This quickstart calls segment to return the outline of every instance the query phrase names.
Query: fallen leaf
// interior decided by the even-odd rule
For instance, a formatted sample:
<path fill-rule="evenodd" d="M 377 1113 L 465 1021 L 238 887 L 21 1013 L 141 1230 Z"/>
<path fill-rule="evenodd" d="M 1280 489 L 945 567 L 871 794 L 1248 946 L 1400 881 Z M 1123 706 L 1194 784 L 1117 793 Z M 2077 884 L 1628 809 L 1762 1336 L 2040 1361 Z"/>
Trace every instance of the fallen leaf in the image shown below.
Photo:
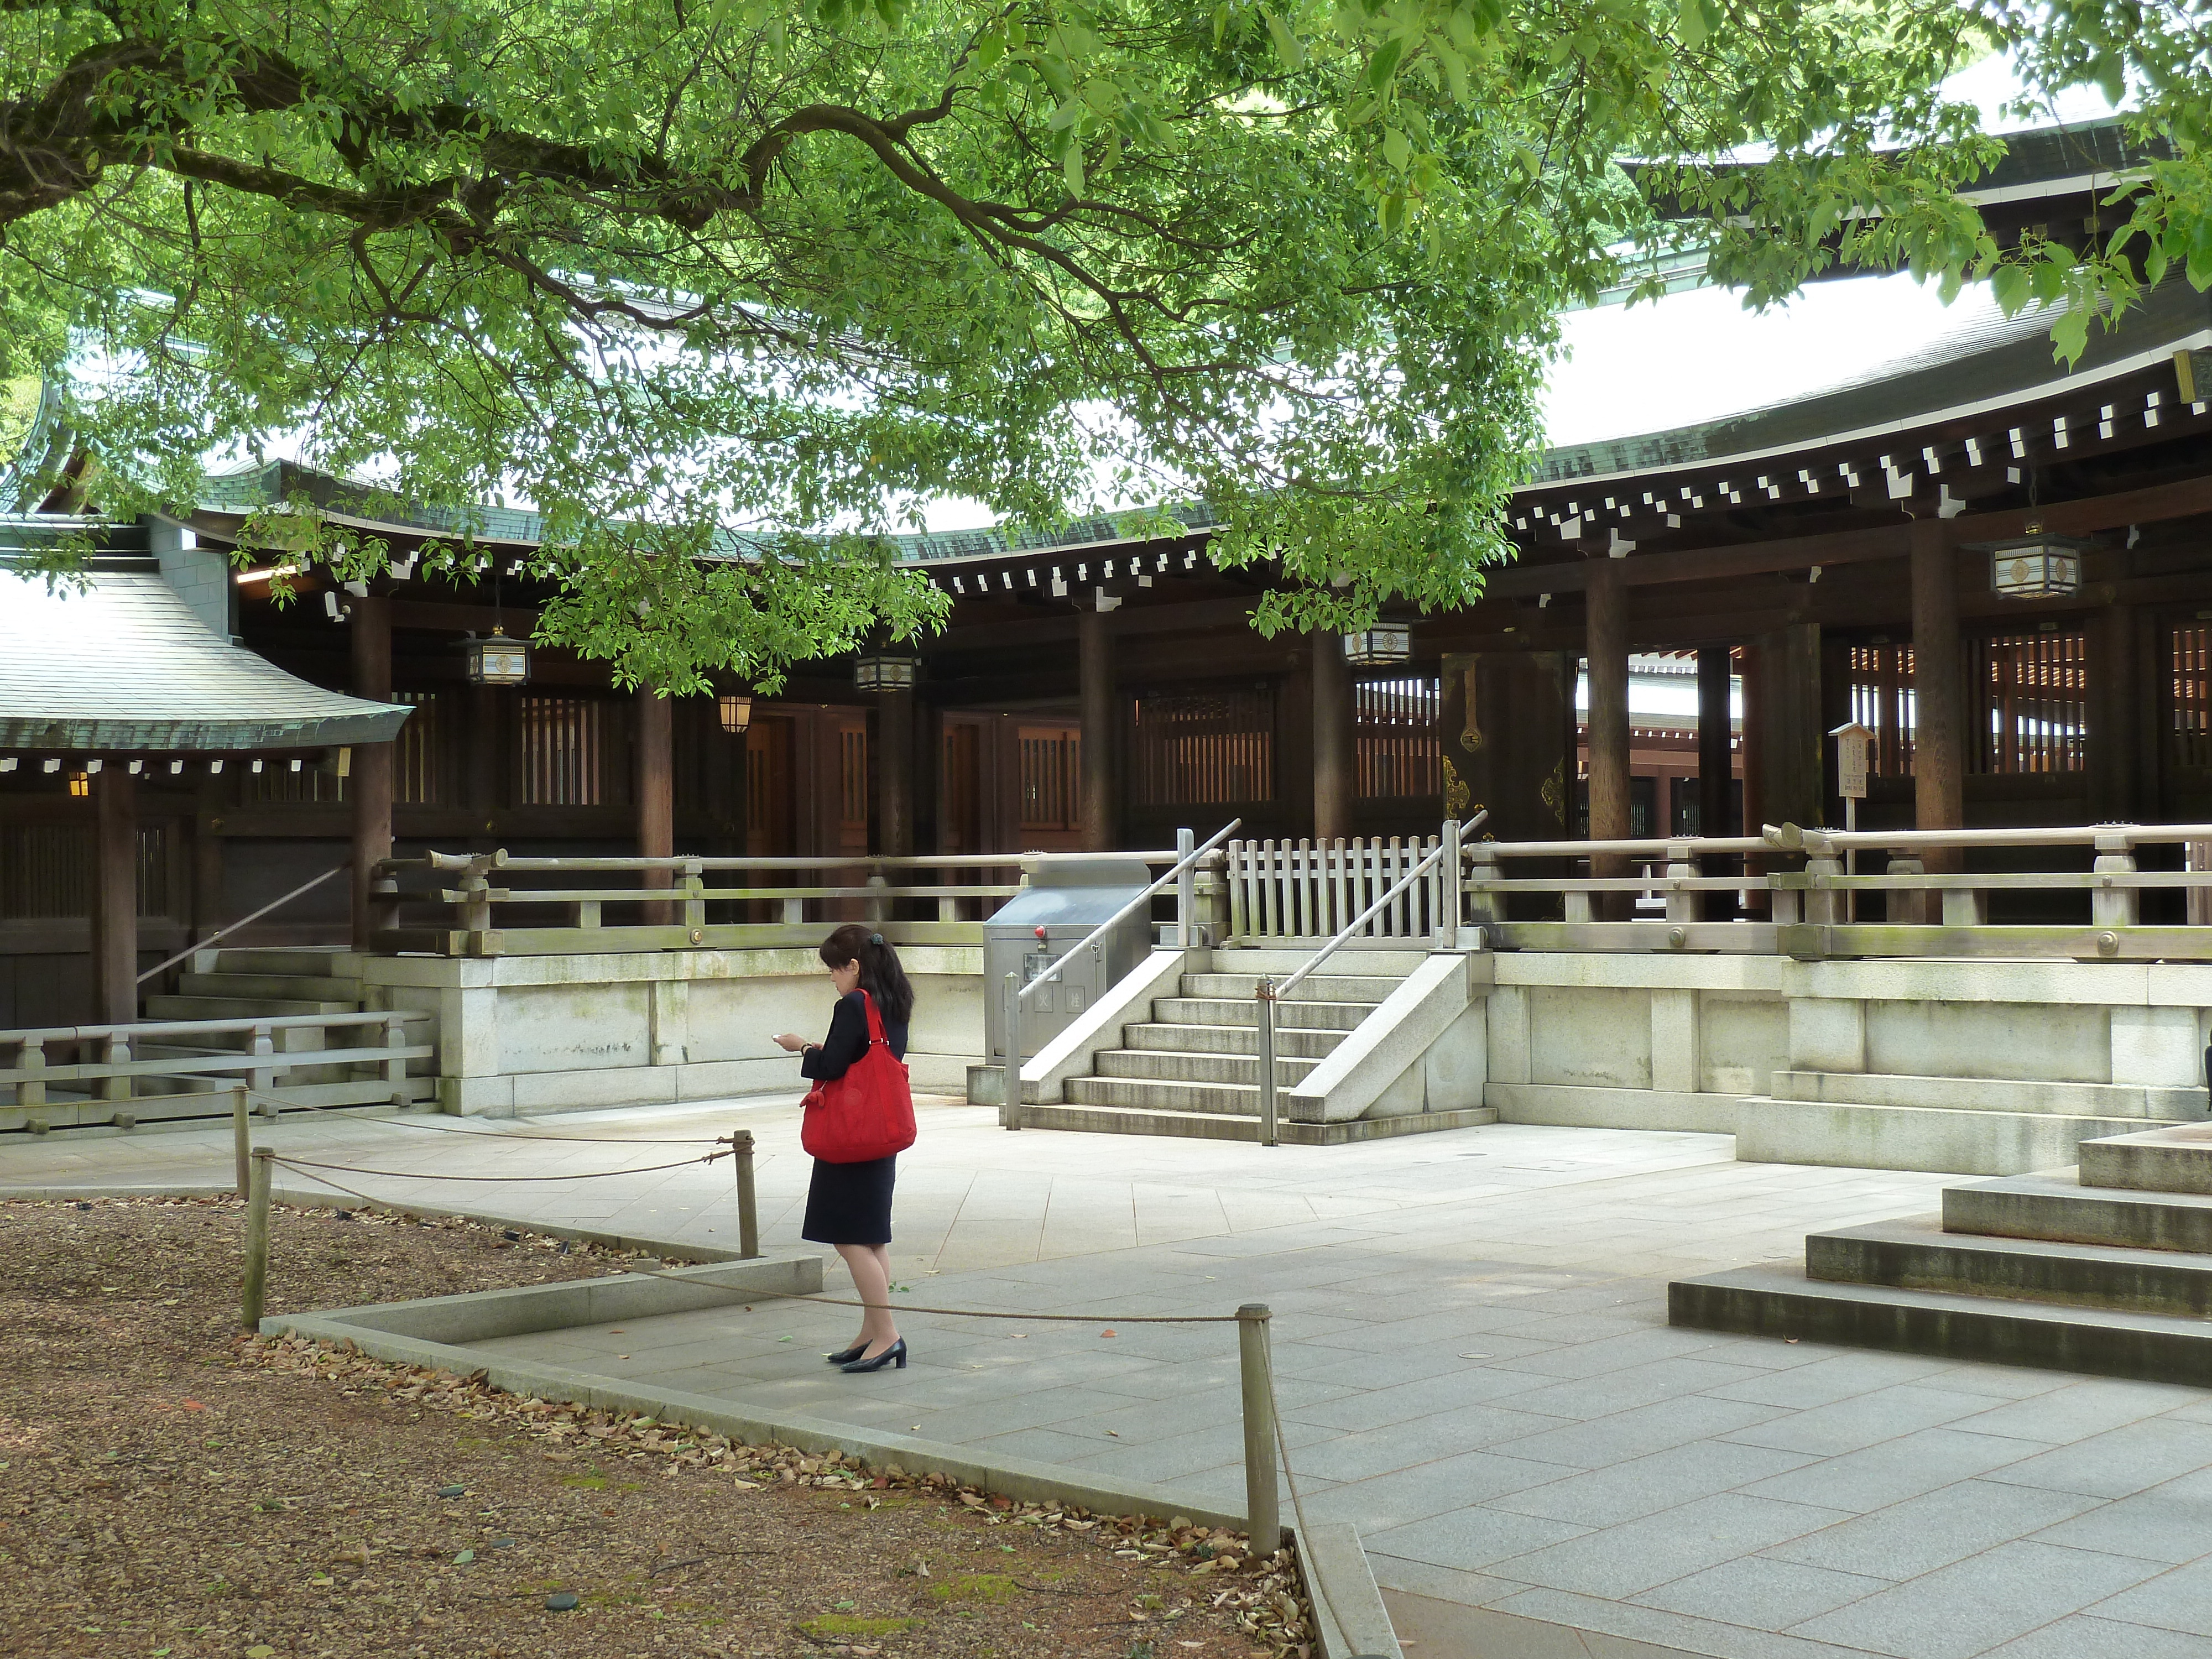
<path fill-rule="evenodd" d="M 181 1402 L 183 1408 L 189 1411 L 201 1411 L 208 1409 L 203 1403 L 196 1400 L 187 1399 Z"/>
<path fill-rule="evenodd" d="M 1116 1331 L 1111 1328 L 1107 1328 L 1099 1333 L 1103 1338 L 1112 1338 L 1117 1335 Z"/>

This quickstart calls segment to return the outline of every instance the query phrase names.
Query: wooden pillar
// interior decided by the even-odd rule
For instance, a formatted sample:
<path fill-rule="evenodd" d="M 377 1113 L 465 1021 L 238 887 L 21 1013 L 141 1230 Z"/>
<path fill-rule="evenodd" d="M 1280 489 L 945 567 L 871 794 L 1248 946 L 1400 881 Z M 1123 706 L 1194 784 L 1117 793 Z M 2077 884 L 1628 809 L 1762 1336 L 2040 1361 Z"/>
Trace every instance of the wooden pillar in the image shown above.
<path fill-rule="evenodd" d="M 374 866 L 392 850 L 393 744 L 388 742 L 354 745 L 345 786 L 351 813 L 352 939 L 356 950 L 368 950 L 377 925 L 368 894 Z M 372 702 L 389 702 L 392 690 L 390 607 L 387 598 L 374 596 L 354 600 L 351 611 L 351 686 L 356 696 Z"/>
<path fill-rule="evenodd" d="M 1357 785 L 1355 690 L 1352 670 L 1344 655 L 1341 633 L 1330 629 L 1312 635 L 1311 682 L 1313 758 L 1314 833 L 1316 839 L 1324 841 L 1351 837 Z"/>
<path fill-rule="evenodd" d="M 1088 608 L 1079 613 L 1079 673 L 1081 733 L 1082 837 L 1085 850 L 1104 851 L 1115 848 L 1118 834 L 1118 799 L 1116 791 L 1114 642 L 1105 615 Z"/>
<path fill-rule="evenodd" d="M 1626 839 L 1630 833 L 1632 794 L 1629 694 L 1629 649 L 1626 591 L 1620 563 L 1609 558 L 1591 562 L 1587 594 L 1585 657 L 1589 693 L 1588 711 L 1589 836 L 1592 841 Z M 1617 854 L 1592 857 L 1591 873 L 1595 877 L 1628 874 L 1628 860 Z M 1611 895 L 1601 904 L 1594 903 L 1593 915 L 1607 919 L 1626 918 L 1629 909 L 1625 896 Z"/>
<path fill-rule="evenodd" d="M 1963 781 L 1966 716 L 1958 601 L 1955 553 L 1948 526 L 1939 520 L 1920 519 L 1911 526 L 1911 592 L 1917 722 L 1914 742 L 1915 828 L 1924 830 L 1963 827 Z M 1962 867 L 1957 849 L 1927 848 L 1921 856 L 1929 873 L 1955 873 Z"/>
<path fill-rule="evenodd" d="M 1738 664 L 1742 702 L 1741 745 L 1742 785 L 1740 834 L 1751 839 L 1760 836 L 1766 817 L 1764 757 L 1769 707 L 1762 650 L 1756 642 L 1747 642 L 1741 648 Z M 1770 911 L 1762 880 L 1767 867 L 1765 860 L 1758 854 L 1747 855 L 1743 870 L 1753 879 L 1745 890 L 1749 913 L 1764 916 Z"/>
<path fill-rule="evenodd" d="M 2146 816 L 2142 799 L 2141 748 L 2145 735 L 2137 720 L 2137 614 L 2133 605 L 2113 604 L 2096 613 L 2087 633 L 2088 666 L 2090 684 L 2088 760 L 2091 817 L 2099 821 L 2135 822 Z"/>
<path fill-rule="evenodd" d="M 94 998 L 91 1024 L 119 1024 L 137 1018 L 137 832 L 135 781 L 124 763 L 110 760 L 93 781 L 95 811 L 94 886 L 92 923 L 92 978 Z"/>
<path fill-rule="evenodd" d="M 1727 646 L 1701 647 L 1697 655 L 1698 704 L 1698 749 L 1699 817 L 1701 834 L 1709 836 L 1729 836 L 1738 831 L 1730 812 L 1733 802 L 1732 652 Z"/>
<path fill-rule="evenodd" d="M 878 853 L 886 856 L 911 855 L 915 847 L 916 702 L 911 689 L 878 692 L 872 756 L 877 794 Z"/>
<path fill-rule="evenodd" d="M 1698 756 L 1700 834 L 1713 837 L 1732 836 L 1741 831 L 1732 812 L 1734 768 L 1732 694 L 1732 648 L 1724 645 L 1701 648 L 1697 655 L 1698 703 Z M 1701 912 L 1709 920 L 1726 920 L 1735 915 L 1735 897 L 1726 891 L 1704 894 Z M 1734 874 L 1741 861 L 1731 854 L 1708 855 L 1699 873 L 1717 877 Z"/>
<path fill-rule="evenodd" d="M 1765 637 L 1760 659 L 1763 684 L 1762 758 L 1764 810 L 1769 821 L 1815 828 L 1828 822 L 1823 782 L 1826 728 L 1822 724 L 1820 635 L 1817 623 L 1793 623 Z"/>
<path fill-rule="evenodd" d="M 635 692 L 636 796 L 635 803 L 638 856 L 668 858 L 673 854 L 672 760 L 672 701 L 659 695 L 653 685 L 644 684 Z M 672 906 L 664 902 L 644 906 L 644 919 L 648 925 L 671 923 L 675 918 Z M 671 885 L 670 873 L 664 870 L 641 872 L 641 886 L 660 889 Z"/>

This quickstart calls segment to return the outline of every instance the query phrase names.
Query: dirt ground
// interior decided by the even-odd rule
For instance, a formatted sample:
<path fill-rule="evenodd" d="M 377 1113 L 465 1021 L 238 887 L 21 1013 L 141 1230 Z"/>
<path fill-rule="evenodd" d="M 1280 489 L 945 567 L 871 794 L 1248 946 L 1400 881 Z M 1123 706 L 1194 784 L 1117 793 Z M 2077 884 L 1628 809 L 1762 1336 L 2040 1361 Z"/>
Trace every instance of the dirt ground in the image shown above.
<path fill-rule="evenodd" d="M 1016 1504 L 935 1481 L 499 1394 L 474 1381 L 394 1367 L 305 1343 L 242 1340 L 235 1327 L 243 1210 L 235 1201 L 0 1204 L 0 1654 L 172 1659 L 338 1659 L 373 1654 L 454 1659 L 630 1659 L 630 1656 L 1076 1656 L 1100 1659 L 1246 1659 L 1307 1653 L 1306 1626 L 1286 1557 L 1250 1561 L 1242 1539 L 1170 1517 L 1151 1523 Z M 610 1253 L 474 1225 L 280 1209 L 273 1215 L 269 1311 L 386 1301 L 622 1271 Z"/>

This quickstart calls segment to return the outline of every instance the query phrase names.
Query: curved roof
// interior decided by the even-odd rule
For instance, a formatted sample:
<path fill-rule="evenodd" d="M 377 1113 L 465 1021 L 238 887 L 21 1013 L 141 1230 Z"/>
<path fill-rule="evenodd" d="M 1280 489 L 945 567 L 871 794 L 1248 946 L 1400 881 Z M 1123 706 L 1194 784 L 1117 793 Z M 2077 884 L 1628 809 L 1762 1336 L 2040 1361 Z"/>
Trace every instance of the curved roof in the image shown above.
<path fill-rule="evenodd" d="M 93 751 L 236 751 L 316 748 L 386 741 L 396 737 L 410 710 L 332 692 L 307 683 L 209 630 L 161 577 L 152 560 L 100 560 L 82 590 L 0 566 L 0 749 Z"/>

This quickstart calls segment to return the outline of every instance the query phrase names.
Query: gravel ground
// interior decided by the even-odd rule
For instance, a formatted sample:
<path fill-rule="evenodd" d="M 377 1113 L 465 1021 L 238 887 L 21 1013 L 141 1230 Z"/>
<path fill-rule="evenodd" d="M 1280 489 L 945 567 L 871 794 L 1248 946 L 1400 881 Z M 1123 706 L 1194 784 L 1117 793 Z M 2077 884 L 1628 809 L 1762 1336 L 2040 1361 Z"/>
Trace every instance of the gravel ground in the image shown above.
<path fill-rule="evenodd" d="M 1252 1659 L 1308 1652 L 1287 1556 L 1252 1562 L 1241 1538 L 1191 1527 L 1013 1505 L 935 1481 L 499 1394 L 470 1380 L 396 1367 L 300 1341 L 244 1340 L 234 1328 L 243 1209 L 234 1202 L 0 1203 L 0 1650 L 10 1655 L 270 1659 L 389 1654 L 449 1659 L 631 1659 L 631 1656 L 1076 1656 L 1100 1659 Z M 392 1300 L 622 1271 L 611 1253 L 475 1226 L 279 1209 L 272 1215 L 270 1311 Z"/>

